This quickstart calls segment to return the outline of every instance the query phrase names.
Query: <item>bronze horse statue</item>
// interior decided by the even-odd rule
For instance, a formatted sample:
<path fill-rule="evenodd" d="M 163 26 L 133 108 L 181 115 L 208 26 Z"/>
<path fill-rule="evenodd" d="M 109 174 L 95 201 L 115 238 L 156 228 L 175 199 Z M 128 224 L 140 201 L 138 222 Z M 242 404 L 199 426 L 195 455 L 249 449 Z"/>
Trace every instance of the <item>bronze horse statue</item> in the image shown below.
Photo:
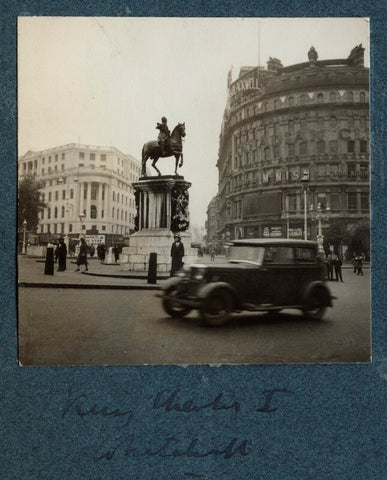
<path fill-rule="evenodd" d="M 177 167 L 182 167 L 183 163 L 182 142 L 182 138 L 186 136 L 185 127 L 185 122 L 183 123 L 178 123 L 173 130 L 166 147 L 166 151 L 163 155 L 158 141 L 150 141 L 144 144 L 142 150 L 142 171 L 141 176 L 146 177 L 146 163 L 149 158 L 153 159 L 152 165 L 158 173 L 159 177 L 162 174 L 156 166 L 157 161 L 161 157 L 166 157 L 175 156 L 175 175 L 177 175 Z M 180 158 L 180 164 L 178 163 Z"/>

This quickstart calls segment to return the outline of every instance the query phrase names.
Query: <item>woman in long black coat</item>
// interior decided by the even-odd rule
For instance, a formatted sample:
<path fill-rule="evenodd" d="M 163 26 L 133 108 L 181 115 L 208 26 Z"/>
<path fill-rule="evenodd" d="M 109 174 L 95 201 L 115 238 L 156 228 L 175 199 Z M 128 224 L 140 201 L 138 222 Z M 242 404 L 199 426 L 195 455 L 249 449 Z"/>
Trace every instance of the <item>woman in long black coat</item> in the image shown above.
<path fill-rule="evenodd" d="M 183 244 L 179 235 L 175 235 L 174 238 L 174 243 L 172 244 L 171 251 L 172 264 L 171 267 L 170 276 L 172 276 L 177 272 L 183 268 L 183 261 L 182 261 L 184 254 L 184 248 Z"/>
<path fill-rule="evenodd" d="M 88 269 L 87 256 L 87 244 L 84 238 L 81 238 L 81 241 L 79 254 L 77 260 L 77 267 L 76 271 L 80 270 L 79 266 L 83 264 L 84 266 L 85 264 L 85 271 L 89 270 Z"/>

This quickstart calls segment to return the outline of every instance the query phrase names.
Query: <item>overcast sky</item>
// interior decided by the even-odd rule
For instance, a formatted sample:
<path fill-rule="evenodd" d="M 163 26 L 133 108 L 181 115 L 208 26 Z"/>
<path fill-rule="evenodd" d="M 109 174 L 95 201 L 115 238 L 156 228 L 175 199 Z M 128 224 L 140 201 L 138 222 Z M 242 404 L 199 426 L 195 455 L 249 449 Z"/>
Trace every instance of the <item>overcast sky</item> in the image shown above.
<path fill-rule="evenodd" d="M 191 223 L 195 225 L 204 225 L 206 209 L 209 201 L 217 192 L 218 175 L 216 167 L 220 127 L 227 96 L 227 73 L 232 65 L 234 80 L 241 66 L 265 65 L 270 56 L 279 58 L 284 66 L 307 61 L 307 52 L 312 44 L 316 49 L 320 60 L 347 57 L 354 46 L 362 43 L 365 48 L 366 65 L 369 66 L 369 21 L 361 18 L 345 19 L 294 19 L 156 18 L 50 17 L 21 17 L 18 24 L 18 72 L 19 156 L 30 150 L 41 150 L 71 143 L 114 147 L 141 160 L 141 150 L 144 143 L 157 137 L 156 123 L 165 115 L 171 130 L 179 122 L 185 121 L 187 134 L 184 146 L 184 165 L 180 172 L 192 185 L 190 192 Z M 158 166 L 163 174 L 173 174 L 174 157 L 159 160 Z"/>

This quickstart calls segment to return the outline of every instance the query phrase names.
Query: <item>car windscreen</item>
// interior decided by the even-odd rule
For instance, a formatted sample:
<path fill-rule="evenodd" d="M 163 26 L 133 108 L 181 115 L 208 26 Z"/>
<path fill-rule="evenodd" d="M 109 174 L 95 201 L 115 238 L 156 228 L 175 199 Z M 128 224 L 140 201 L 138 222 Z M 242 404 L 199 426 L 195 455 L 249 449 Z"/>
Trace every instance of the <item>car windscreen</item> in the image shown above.
<path fill-rule="evenodd" d="M 240 261 L 253 262 L 261 265 L 262 261 L 264 248 L 260 247 L 244 245 L 243 246 L 239 245 L 235 245 L 230 247 L 229 256 L 229 261 Z"/>

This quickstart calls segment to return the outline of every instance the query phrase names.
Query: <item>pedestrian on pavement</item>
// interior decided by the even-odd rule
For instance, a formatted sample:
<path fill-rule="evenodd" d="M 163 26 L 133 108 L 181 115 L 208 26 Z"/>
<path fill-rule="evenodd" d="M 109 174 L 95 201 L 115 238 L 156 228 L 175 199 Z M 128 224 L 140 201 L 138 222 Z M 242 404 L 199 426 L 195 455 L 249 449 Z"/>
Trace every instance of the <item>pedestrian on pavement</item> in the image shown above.
<path fill-rule="evenodd" d="M 93 257 L 95 253 L 95 249 L 94 245 L 91 245 L 90 248 L 90 255 L 91 259 Z"/>
<path fill-rule="evenodd" d="M 210 260 L 213 261 L 214 261 L 215 255 L 215 250 L 212 248 L 210 251 Z"/>
<path fill-rule="evenodd" d="M 59 238 L 59 241 L 55 254 L 57 258 L 58 264 L 58 272 L 65 271 L 66 269 L 67 245 L 66 247 L 66 245 L 63 238 Z"/>
<path fill-rule="evenodd" d="M 104 244 L 105 243 L 102 243 L 98 245 L 97 250 L 98 257 L 100 260 L 101 265 L 103 263 L 104 263 L 105 258 L 106 254 L 106 248 Z"/>
<path fill-rule="evenodd" d="M 117 263 L 119 259 L 119 248 L 116 244 L 113 248 L 114 257 L 115 259 L 115 263 Z"/>
<path fill-rule="evenodd" d="M 362 268 L 363 264 L 362 262 L 362 258 L 361 256 L 357 256 L 355 262 L 356 269 L 357 271 L 357 275 L 359 275 L 363 276 L 363 272 Z"/>
<path fill-rule="evenodd" d="M 338 281 L 340 277 L 340 280 L 342 282 L 343 282 L 342 275 L 342 261 L 338 255 L 335 255 L 335 257 L 333 261 L 334 270 L 335 270 L 336 281 Z"/>
<path fill-rule="evenodd" d="M 85 271 L 89 270 L 88 269 L 87 254 L 87 244 L 84 238 L 82 237 L 80 241 L 81 241 L 79 254 L 78 255 L 76 265 L 77 263 L 77 269 L 74 271 L 79 271 L 80 269 L 80 265 L 85 265 Z"/>
<path fill-rule="evenodd" d="M 332 254 L 330 254 L 328 255 L 327 266 L 328 280 L 333 280 L 333 270 L 334 266 L 332 256 Z"/>
<path fill-rule="evenodd" d="M 181 237 L 177 234 L 175 235 L 174 236 L 174 241 L 171 248 L 171 254 L 172 262 L 171 267 L 170 276 L 172 276 L 177 272 L 183 268 L 184 246 L 182 242 L 181 241 Z"/>

